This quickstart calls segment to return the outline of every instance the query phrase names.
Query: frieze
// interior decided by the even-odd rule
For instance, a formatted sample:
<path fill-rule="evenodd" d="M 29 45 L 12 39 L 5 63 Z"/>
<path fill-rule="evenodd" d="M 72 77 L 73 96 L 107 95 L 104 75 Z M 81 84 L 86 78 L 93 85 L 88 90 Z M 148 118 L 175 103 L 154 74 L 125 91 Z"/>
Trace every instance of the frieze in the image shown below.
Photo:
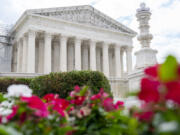
<path fill-rule="evenodd" d="M 127 33 L 132 34 L 136 34 L 136 33 L 125 26 L 116 21 L 109 17 L 97 10 L 90 6 L 75 6 L 73 7 L 66 7 L 56 8 L 42 9 L 28 10 L 27 12 L 40 15 L 53 17 L 62 19 L 73 22 L 86 24 L 103 28 Z"/>

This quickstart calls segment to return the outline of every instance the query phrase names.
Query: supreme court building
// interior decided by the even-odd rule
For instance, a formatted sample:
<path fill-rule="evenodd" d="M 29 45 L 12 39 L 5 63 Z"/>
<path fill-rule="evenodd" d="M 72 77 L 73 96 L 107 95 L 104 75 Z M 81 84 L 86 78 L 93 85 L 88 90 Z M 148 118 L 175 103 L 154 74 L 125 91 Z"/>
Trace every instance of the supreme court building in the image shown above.
<path fill-rule="evenodd" d="M 51 72 L 63 72 L 77 70 L 90 70 L 103 72 L 110 81 L 112 90 L 114 95 L 120 97 L 132 87 L 134 87 L 139 80 L 143 75 L 142 69 L 134 71 L 132 64 L 132 55 L 133 43 L 132 39 L 136 36 L 137 33 L 115 20 L 111 18 L 89 5 L 83 6 L 63 7 L 57 8 L 37 9 L 27 10 L 19 19 L 11 31 L 11 35 L 15 38 L 12 42 L 12 52 L 11 75 L 19 76 L 38 75 L 47 74 Z M 144 5 L 141 5 L 140 11 L 136 11 L 141 15 L 148 16 L 147 12 L 150 13 Z M 146 57 L 148 49 L 152 49 L 145 45 L 145 51 L 141 52 L 137 52 L 137 57 Z M 140 69 L 140 68 L 148 65 L 142 61 L 136 64 L 136 69 Z M 150 27 L 142 26 L 142 32 L 144 29 L 144 34 L 150 34 L 145 30 Z M 148 36 L 147 38 L 139 40 L 148 40 Z M 154 64 L 154 60 L 149 65 Z"/>

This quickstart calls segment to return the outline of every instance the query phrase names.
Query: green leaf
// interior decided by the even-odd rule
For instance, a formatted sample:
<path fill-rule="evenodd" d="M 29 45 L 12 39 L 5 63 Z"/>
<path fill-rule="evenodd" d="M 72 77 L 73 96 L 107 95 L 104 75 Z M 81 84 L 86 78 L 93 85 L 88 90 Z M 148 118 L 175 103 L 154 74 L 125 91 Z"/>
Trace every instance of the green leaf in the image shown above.
<path fill-rule="evenodd" d="M 88 89 L 88 86 L 86 86 L 80 91 L 79 95 L 80 93 L 80 96 L 84 96 L 86 93 Z"/>
<path fill-rule="evenodd" d="M 8 99 L 6 99 L 6 97 L 5 99 L 2 93 L 0 93 L 0 102 L 2 102 Z"/>
<path fill-rule="evenodd" d="M 0 135 L 22 135 L 22 134 L 13 128 L 14 127 L 0 125 Z"/>
<path fill-rule="evenodd" d="M 165 62 L 160 66 L 159 73 L 160 79 L 164 82 L 176 80 L 178 76 L 177 70 L 178 68 L 178 63 L 175 57 L 174 57 L 170 55 L 170 56 L 167 57 Z"/>

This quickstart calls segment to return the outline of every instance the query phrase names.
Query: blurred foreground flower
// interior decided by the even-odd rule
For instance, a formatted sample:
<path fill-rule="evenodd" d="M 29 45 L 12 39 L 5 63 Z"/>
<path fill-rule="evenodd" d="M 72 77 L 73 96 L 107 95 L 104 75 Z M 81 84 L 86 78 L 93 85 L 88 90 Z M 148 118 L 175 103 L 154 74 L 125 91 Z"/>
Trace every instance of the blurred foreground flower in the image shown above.
<path fill-rule="evenodd" d="M 7 95 L 5 96 L 10 97 L 21 97 L 19 96 L 31 97 L 32 95 L 32 91 L 29 87 L 25 85 L 20 84 L 18 85 L 13 85 L 9 86 L 7 91 L 8 91 Z"/>

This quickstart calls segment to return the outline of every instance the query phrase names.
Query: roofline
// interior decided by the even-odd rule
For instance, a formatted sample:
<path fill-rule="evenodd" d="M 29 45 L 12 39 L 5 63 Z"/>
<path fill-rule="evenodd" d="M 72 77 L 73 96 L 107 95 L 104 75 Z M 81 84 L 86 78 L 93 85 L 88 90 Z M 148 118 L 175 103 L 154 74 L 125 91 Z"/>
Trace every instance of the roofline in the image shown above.
<path fill-rule="evenodd" d="M 84 27 L 88 27 L 94 29 L 99 29 L 103 31 L 106 31 L 116 33 L 123 35 L 126 35 L 131 37 L 135 37 L 136 35 L 131 33 L 121 32 L 113 30 L 103 28 L 95 26 L 88 25 L 86 24 L 82 24 L 78 23 L 65 20 L 57 18 L 55 18 L 46 16 L 31 14 L 26 14 L 29 16 L 36 17 L 40 17 L 44 19 L 48 19 L 61 22 L 65 23 L 78 25 Z"/>
<path fill-rule="evenodd" d="M 67 9 L 68 11 L 68 9 L 77 7 L 82 8 L 93 9 L 96 13 L 100 13 L 100 15 L 101 15 L 106 18 L 107 18 L 115 23 L 120 27 L 125 29 L 129 32 L 135 34 L 137 34 L 137 32 L 136 32 L 123 24 L 120 22 L 105 14 L 97 9 L 90 5 L 80 5 L 76 6 L 70 6 L 60 7 L 46 8 L 32 9 L 27 10 L 28 13 L 33 13 L 42 12 L 48 10 L 48 12 L 52 12 L 59 11 Z"/>
<path fill-rule="evenodd" d="M 32 11 L 35 10 L 48 10 L 46 9 L 50 10 L 49 9 L 54 11 L 56 9 L 67 8 L 71 8 L 69 7 L 52 8 L 48 8 L 38 9 L 34 9 L 26 10 L 17 21 L 10 31 L 10 34 L 14 34 L 13 33 L 22 22 L 29 16 L 38 16 L 44 18 L 49 18 L 53 19 L 57 21 L 62 21 L 68 23 L 75 24 L 83 26 L 93 27 L 94 28 L 98 28 L 109 31 L 114 32 L 115 32 L 128 35 L 134 37 L 137 35 L 137 32 L 134 31 L 124 25 L 108 16 L 101 12 L 89 5 L 84 5 L 80 6 L 70 6 L 73 7 L 80 7 L 87 6 L 94 9 L 95 10 L 97 11 L 95 12 L 99 12 L 106 17 L 110 18 L 113 22 L 114 21 L 119 24 L 126 29 L 128 29 L 128 30 L 132 32 L 130 33 L 124 32 L 114 31 L 116 30 L 111 30 L 103 28 L 98 27 L 96 26 L 92 26 L 84 24 L 76 23 L 78 22 L 73 22 L 65 20 L 58 18 L 56 18 L 45 16 L 35 14 L 34 15 Z"/>
<path fill-rule="evenodd" d="M 23 22 L 26 17 L 28 17 L 27 10 L 26 10 L 16 22 L 10 31 L 10 35 L 11 33 L 12 35 L 15 30 L 15 28 L 16 30 L 18 26 Z"/>

